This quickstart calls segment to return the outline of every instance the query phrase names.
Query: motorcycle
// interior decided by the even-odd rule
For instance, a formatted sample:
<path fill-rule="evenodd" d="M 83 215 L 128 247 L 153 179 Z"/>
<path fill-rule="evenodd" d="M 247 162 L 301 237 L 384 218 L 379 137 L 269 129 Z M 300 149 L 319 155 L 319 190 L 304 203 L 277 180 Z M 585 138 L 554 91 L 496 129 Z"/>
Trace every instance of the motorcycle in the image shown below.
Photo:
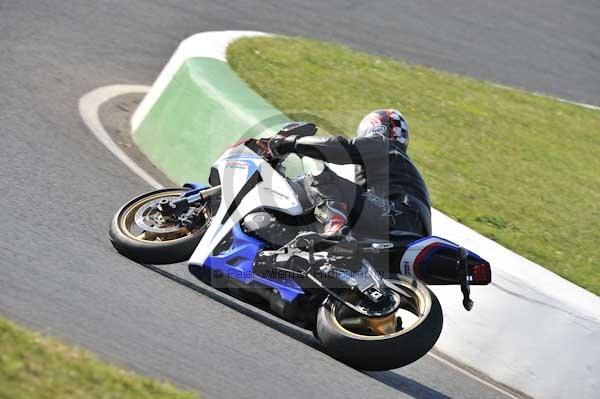
<path fill-rule="evenodd" d="M 131 200 L 115 214 L 110 227 L 111 242 L 119 252 L 135 261 L 154 264 L 173 263 L 188 260 L 189 272 L 200 280 L 258 306 L 263 305 L 285 320 L 311 330 L 328 354 L 357 369 L 373 371 L 394 369 L 412 363 L 426 354 L 435 344 L 441 332 L 443 321 L 441 305 L 427 285 L 460 285 L 465 309 L 471 311 L 470 285 L 488 285 L 491 281 L 490 264 L 476 254 L 440 237 L 418 235 L 410 232 L 392 231 L 388 237 L 357 237 L 352 240 L 323 238 L 319 233 L 319 225 L 301 184 L 302 177 L 286 178 L 282 159 L 275 157 L 266 150 L 266 139 L 252 139 L 234 144 L 224 152 L 211 169 L 208 186 L 196 183 L 149 192 Z M 316 126 L 304 122 L 279 133 L 283 135 L 309 136 L 316 134 Z"/>

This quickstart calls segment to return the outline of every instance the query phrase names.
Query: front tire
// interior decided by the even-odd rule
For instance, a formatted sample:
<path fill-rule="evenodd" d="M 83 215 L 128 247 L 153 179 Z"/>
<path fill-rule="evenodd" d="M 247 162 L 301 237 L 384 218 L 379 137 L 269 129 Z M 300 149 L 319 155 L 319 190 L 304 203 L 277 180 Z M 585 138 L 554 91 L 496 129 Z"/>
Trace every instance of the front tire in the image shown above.
<path fill-rule="evenodd" d="M 354 330 L 341 326 L 345 321 L 340 322 L 340 315 L 349 313 L 350 309 L 337 300 L 328 298 L 320 308 L 317 316 L 316 335 L 329 354 L 340 361 L 360 370 L 373 371 L 389 370 L 405 366 L 417 360 L 423 356 L 434 346 L 442 330 L 443 320 L 441 307 L 437 298 L 424 284 L 419 282 L 415 285 L 412 280 L 401 277 L 390 281 L 412 297 L 415 306 L 409 306 L 415 310 L 416 322 L 395 332 L 382 335 Z M 353 313 L 353 318 L 359 317 L 358 313 Z"/>
<path fill-rule="evenodd" d="M 164 199 L 175 199 L 190 189 L 182 188 L 167 188 L 146 193 L 134 198 L 117 211 L 111 222 L 109 233 L 112 244 L 118 252 L 132 260 L 142 263 L 157 264 L 175 263 L 187 260 L 196 248 L 206 230 L 206 225 L 191 229 L 173 229 L 167 234 L 150 233 L 137 226 L 135 220 L 136 215 L 141 208 L 148 209 L 147 213 L 152 211 L 152 204 Z M 210 215 L 206 215 L 208 221 Z"/>

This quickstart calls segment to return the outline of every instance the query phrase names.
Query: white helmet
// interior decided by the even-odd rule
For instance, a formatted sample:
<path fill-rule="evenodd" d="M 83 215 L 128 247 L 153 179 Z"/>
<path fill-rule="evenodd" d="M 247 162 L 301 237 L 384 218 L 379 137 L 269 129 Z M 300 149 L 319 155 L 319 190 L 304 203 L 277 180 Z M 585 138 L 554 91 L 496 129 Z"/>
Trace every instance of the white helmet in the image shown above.
<path fill-rule="evenodd" d="M 387 137 L 392 141 L 398 142 L 406 152 L 409 140 L 409 131 L 407 122 L 399 111 L 392 109 L 380 109 L 367 114 L 360 122 L 356 132 L 357 137 L 376 135 Z"/>

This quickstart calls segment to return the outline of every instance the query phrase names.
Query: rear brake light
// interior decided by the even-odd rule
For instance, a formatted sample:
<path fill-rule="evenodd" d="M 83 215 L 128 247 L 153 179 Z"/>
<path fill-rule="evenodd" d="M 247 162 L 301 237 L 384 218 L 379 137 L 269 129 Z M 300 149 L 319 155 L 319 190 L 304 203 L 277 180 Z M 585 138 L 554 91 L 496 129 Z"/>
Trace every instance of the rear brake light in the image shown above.
<path fill-rule="evenodd" d="M 491 281 L 491 272 L 490 263 L 483 261 L 472 266 L 472 284 L 477 285 L 488 285 Z"/>

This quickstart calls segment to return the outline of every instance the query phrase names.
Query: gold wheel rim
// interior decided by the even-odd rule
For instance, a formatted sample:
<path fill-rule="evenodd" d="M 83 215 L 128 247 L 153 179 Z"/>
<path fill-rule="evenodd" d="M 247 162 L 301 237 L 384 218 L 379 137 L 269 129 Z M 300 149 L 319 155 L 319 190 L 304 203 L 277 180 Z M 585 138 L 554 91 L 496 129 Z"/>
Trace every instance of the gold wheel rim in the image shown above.
<path fill-rule="evenodd" d="M 169 241 L 173 241 L 185 238 L 199 231 L 201 227 L 193 229 L 182 228 L 172 233 L 163 234 L 146 231 L 135 224 L 135 216 L 138 210 L 143 206 L 151 202 L 155 202 L 161 199 L 168 198 L 177 198 L 187 190 L 182 189 L 180 190 L 171 190 L 153 194 L 142 198 L 127 207 L 119 217 L 118 223 L 121 230 L 125 235 L 131 239 L 149 244 L 161 244 Z M 134 225 L 138 227 L 142 232 L 138 234 L 134 234 L 130 229 Z M 160 239 L 160 241 L 155 240 Z"/>
<path fill-rule="evenodd" d="M 408 293 L 409 293 L 413 300 L 416 311 L 414 315 L 416 319 L 408 328 L 403 326 L 400 330 L 394 331 L 390 331 L 390 326 L 393 322 L 394 327 L 397 314 L 398 315 L 399 309 L 388 315 L 381 317 L 369 317 L 361 315 L 357 315 L 352 319 L 358 319 L 352 323 L 357 327 L 364 328 L 369 325 L 373 332 L 379 335 L 367 335 L 355 332 L 347 328 L 348 324 L 343 320 L 338 320 L 339 304 L 336 300 L 331 303 L 331 318 L 333 322 L 345 335 L 363 340 L 378 340 L 387 339 L 403 335 L 414 329 L 424 321 L 429 314 L 432 302 L 431 297 L 427 289 L 422 283 L 418 282 L 416 287 L 413 286 L 413 280 L 398 276 L 398 278 L 387 280 Z M 400 308 L 407 312 L 406 308 Z"/>

